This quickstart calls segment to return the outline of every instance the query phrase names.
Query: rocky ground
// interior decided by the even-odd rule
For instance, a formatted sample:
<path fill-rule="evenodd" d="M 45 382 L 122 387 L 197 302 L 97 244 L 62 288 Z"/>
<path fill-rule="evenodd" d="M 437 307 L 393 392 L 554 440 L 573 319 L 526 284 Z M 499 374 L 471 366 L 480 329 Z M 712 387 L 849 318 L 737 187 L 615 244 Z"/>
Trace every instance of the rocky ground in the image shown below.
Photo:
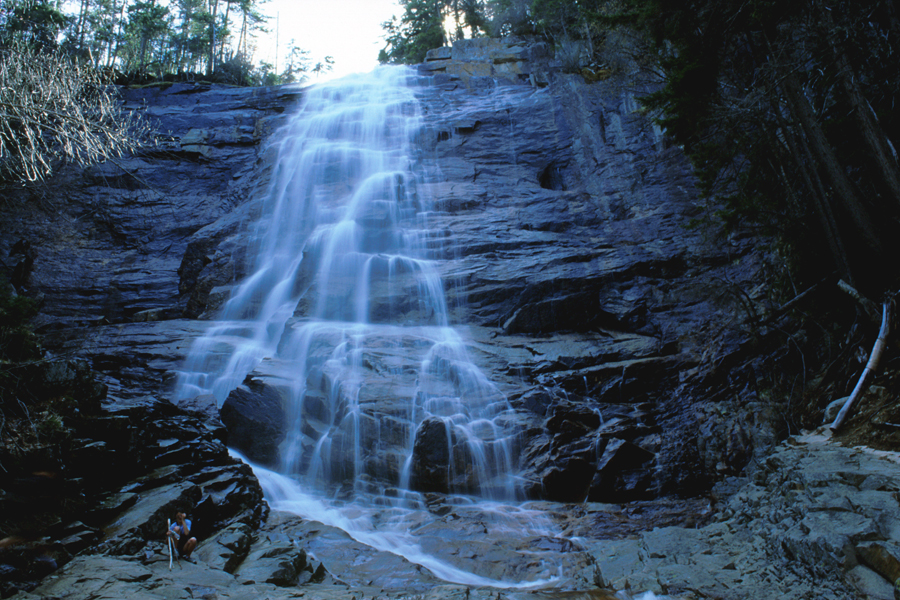
<path fill-rule="evenodd" d="M 893 583 L 900 574 L 899 549 L 895 544 L 900 518 L 899 494 L 900 454 L 874 451 L 863 447 L 847 448 L 831 441 L 823 431 L 790 439 L 765 460 L 750 478 L 726 480 L 712 491 L 716 507 L 709 523 L 696 529 L 662 528 L 641 534 L 638 538 L 607 543 L 595 555 L 604 583 L 620 588 L 646 589 L 688 597 L 748 598 L 894 598 Z"/>
<path fill-rule="evenodd" d="M 639 597 L 647 592 L 671 598 L 769 599 L 804 598 L 815 599 L 894 599 L 893 581 L 900 577 L 900 550 L 895 541 L 900 533 L 900 454 L 845 447 L 830 439 L 824 430 L 789 439 L 748 477 L 725 480 L 704 503 L 606 505 L 591 503 L 572 505 L 544 503 L 539 506 L 557 522 L 565 583 L 536 590 L 510 590 L 446 584 L 396 557 L 391 563 L 351 549 L 356 543 L 346 537 L 330 551 L 316 541 L 328 527 L 273 511 L 258 531 L 238 523 L 203 540 L 196 552 L 197 564 L 180 561 L 170 570 L 165 545 L 153 535 L 134 552 L 123 551 L 123 540 L 136 540 L 136 531 L 155 523 L 145 505 L 123 511 L 122 520 L 137 519 L 132 528 L 108 539 L 104 546 L 84 551 L 30 592 L 18 594 L 15 598 L 149 598 L 317 598 L 343 600 L 370 598 L 510 598 Z M 370 560 L 382 566 L 370 582 L 342 579 L 348 552 L 356 565 Z M 517 550 L 501 547 L 499 561 L 514 563 Z"/>
<path fill-rule="evenodd" d="M 198 537 L 210 537 L 215 532 L 248 532 L 263 520 L 266 510 L 259 484 L 248 466 L 230 456 L 223 442 L 225 433 L 214 407 L 196 405 L 189 411 L 149 396 L 115 403 L 97 401 L 95 407 L 83 402 L 57 425 L 58 430 L 29 440 L 4 433 L 2 504 L 2 529 L 6 535 L 0 542 L 0 593 L 5 597 L 20 589 L 31 589 L 47 575 L 80 555 L 100 554 L 113 557 L 137 555 L 159 538 L 176 511 L 191 511 Z M 43 413 L 33 413 L 40 426 L 47 422 Z M 74 363 L 69 377 L 83 376 Z"/>

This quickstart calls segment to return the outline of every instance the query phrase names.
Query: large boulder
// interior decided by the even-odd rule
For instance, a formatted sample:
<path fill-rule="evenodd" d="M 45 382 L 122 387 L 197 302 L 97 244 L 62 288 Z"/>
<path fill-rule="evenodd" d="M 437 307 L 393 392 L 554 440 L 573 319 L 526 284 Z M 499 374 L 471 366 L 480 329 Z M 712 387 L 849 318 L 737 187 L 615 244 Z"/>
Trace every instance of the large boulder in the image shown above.
<path fill-rule="evenodd" d="M 277 461 L 279 446 L 285 435 L 287 424 L 283 398 L 278 389 L 252 378 L 233 391 L 223 404 L 220 410 L 222 422 L 228 430 L 228 442 L 230 446 L 243 453 L 250 460 L 263 465 L 273 466 Z"/>
<path fill-rule="evenodd" d="M 426 72 L 446 75 L 460 79 L 469 84 L 478 84 L 469 80 L 476 77 L 484 81 L 493 79 L 513 83 L 528 83 L 539 86 L 547 85 L 550 72 L 559 70 L 560 64 L 554 60 L 547 43 L 536 43 L 532 40 L 510 36 L 503 38 L 477 38 L 456 40 L 452 46 L 427 51 L 425 63 L 419 68 Z"/>
<path fill-rule="evenodd" d="M 438 418 L 430 418 L 423 421 L 417 429 L 413 450 L 412 473 L 412 484 L 418 491 L 447 493 L 450 489 L 450 470 L 451 426 L 443 420 Z"/>

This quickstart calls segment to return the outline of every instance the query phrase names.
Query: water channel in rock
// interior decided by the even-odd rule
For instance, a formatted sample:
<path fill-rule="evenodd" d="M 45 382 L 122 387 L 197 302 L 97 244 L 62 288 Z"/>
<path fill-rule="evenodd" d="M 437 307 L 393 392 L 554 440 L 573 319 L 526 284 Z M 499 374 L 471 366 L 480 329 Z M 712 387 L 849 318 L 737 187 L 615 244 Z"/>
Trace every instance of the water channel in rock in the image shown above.
<path fill-rule="evenodd" d="M 429 578 L 470 585 L 528 589 L 556 585 L 588 567 L 589 558 L 565 564 L 577 542 L 566 538 L 542 511 L 524 504 L 516 473 L 516 433 L 506 397 L 470 359 L 464 338 L 450 316 L 437 266 L 453 258 L 445 251 L 448 233 L 429 226 L 440 199 L 427 196 L 424 137 L 430 135 L 416 96 L 420 77 L 406 68 L 381 68 L 372 73 L 308 88 L 302 108 L 274 138 L 278 157 L 267 193 L 264 215 L 254 227 L 255 262 L 250 275 L 238 285 L 204 337 L 195 342 L 179 381 L 179 397 L 214 394 L 220 406 L 248 376 L 259 378 L 280 395 L 289 426 L 273 468 L 254 467 L 271 506 L 343 531 L 359 544 L 426 569 Z M 345 572 L 337 575 L 348 581 L 355 577 Z M 358 573 L 359 581 L 378 579 Z"/>

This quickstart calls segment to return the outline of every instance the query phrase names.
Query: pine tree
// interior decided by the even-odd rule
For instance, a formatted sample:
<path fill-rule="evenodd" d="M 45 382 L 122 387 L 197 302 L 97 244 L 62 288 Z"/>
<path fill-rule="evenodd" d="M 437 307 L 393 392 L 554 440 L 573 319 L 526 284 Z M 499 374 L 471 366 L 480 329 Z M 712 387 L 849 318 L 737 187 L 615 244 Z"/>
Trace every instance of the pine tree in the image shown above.
<path fill-rule="evenodd" d="M 7 0 L 0 8 L 0 45 L 9 46 L 15 43 L 22 43 L 29 47 L 52 49 L 58 47 L 57 38 L 67 24 L 67 19 L 60 9 L 58 2 L 47 0 Z"/>
<path fill-rule="evenodd" d="M 630 4 L 635 21 L 656 40 L 657 56 L 665 77 L 665 86 L 645 100 L 645 106 L 658 111 L 666 133 L 690 155 L 705 194 L 716 199 L 726 226 L 743 222 L 763 227 L 793 251 L 811 277 L 835 272 L 874 298 L 900 283 L 900 268 L 885 265 L 884 257 L 896 254 L 900 240 L 900 177 L 896 153 L 900 123 L 894 108 L 900 91 L 894 74 L 899 67 L 897 9 L 887 0 L 780 2 L 774 1 L 635 0 Z"/>
<path fill-rule="evenodd" d="M 169 30 L 169 11 L 167 7 L 157 4 L 155 0 L 136 1 L 127 8 L 128 20 L 125 30 L 130 40 L 132 53 L 130 57 L 129 66 L 138 72 L 144 73 L 147 65 L 148 53 L 152 55 L 153 43 L 163 34 Z"/>
<path fill-rule="evenodd" d="M 393 63 L 414 64 L 423 62 L 427 51 L 444 45 L 445 39 L 443 23 L 444 15 L 444 2 L 440 0 L 399 0 L 405 11 L 399 19 L 395 17 L 381 25 L 385 32 L 386 47 L 379 53 L 379 62 L 384 63 Z"/>

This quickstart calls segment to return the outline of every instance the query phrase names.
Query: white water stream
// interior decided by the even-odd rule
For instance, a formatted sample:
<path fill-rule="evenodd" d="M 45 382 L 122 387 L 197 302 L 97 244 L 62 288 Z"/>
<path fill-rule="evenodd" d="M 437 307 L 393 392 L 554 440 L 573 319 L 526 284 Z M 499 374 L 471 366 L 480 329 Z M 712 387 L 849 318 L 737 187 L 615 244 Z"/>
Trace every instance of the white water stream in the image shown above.
<path fill-rule="evenodd" d="M 411 531 L 422 526 L 422 519 L 432 520 L 425 510 L 407 507 L 388 509 L 386 518 L 384 507 L 366 506 L 358 502 L 336 506 L 321 497 L 306 493 L 296 479 L 256 466 L 254 470 L 264 490 L 267 501 L 273 509 L 292 513 L 344 531 L 354 540 L 375 550 L 396 555 L 414 564 L 425 568 L 436 577 L 448 582 L 479 587 L 484 586 L 520 590 L 538 589 L 550 586 L 560 580 L 558 566 L 546 561 L 527 581 L 500 580 L 479 575 L 474 568 L 464 569 L 435 555 L 433 551 L 425 549 L 423 541 Z M 528 524 L 533 530 L 535 523 L 541 522 L 539 513 L 520 507 L 490 503 L 480 503 L 479 510 L 493 513 L 492 529 L 519 537 L 526 535 L 522 527 Z M 541 533 L 534 530 L 529 532 L 533 536 Z"/>
<path fill-rule="evenodd" d="M 432 431 L 442 423 L 452 470 L 447 487 L 510 499 L 516 496 L 510 433 L 499 418 L 510 410 L 505 398 L 469 359 L 465 345 L 451 325 L 437 265 L 443 257 L 429 246 L 429 240 L 445 234 L 428 229 L 433 203 L 418 185 L 423 176 L 416 142 L 424 127 L 413 87 L 406 83 L 415 76 L 406 69 L 381 69 L 368 76 L 357 76 L 309 89 L 303 108 L 277 137 L 278 156 L 264 215 L 255 230 L 256 262 L 252 274 L 237 287 L 209 334 L 195 343 L 179 382 L 180 398 L 211 392 L 220 403 L 264 361 L 270 384 L 282 395 L 291 427 L 281 449 L 281 469 L 327 486 L 352 481 L 355 490 L 375 491 L 371 487 L 408 487 L 413 474 L 412 452 L 421 423 L 430 419 Z"/>

